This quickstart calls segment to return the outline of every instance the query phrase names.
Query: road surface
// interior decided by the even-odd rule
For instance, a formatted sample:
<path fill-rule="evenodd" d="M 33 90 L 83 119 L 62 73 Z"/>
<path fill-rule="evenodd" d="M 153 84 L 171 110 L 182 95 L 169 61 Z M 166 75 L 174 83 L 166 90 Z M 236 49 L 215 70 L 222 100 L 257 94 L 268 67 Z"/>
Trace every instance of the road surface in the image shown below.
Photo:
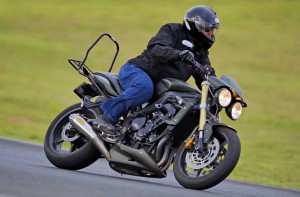
<path fill-rule="evenodd" d="M 0 138 L 0 197 L 58 197 L 62 196 L 79 197 L 103 197 L 107 196 L 114 197 L 130 197 L 134 196 L 143 197 L 154 197 L 158 196 L 169 197 L 183 196 L 187 197 L 191 196 L 222 197 L 300 197 L 300 191 L 289 190 L 252 184 L 229 180 L 228 179 L 216 186 L 207 190 L 201 191 L 186 189 L 180 186 L 175 179 L 172 171 L 168 171 L 168 177 L 161 179 L 145 178 L 126 175 L 122 175 L 110 169 L 105 159 L 100 159 L 92 165 L 80 171 L 71 171 L 56 168 L 49 162 L 45 156 L 42 145 L 40 145 L 2 138 Z"/>

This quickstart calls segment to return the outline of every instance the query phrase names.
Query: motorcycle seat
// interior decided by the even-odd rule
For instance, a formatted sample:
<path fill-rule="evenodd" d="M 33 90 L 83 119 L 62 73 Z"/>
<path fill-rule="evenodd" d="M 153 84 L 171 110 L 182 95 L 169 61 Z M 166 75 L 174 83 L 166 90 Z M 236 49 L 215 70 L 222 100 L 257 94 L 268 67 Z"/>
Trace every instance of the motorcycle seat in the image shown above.
<path fill-rule="evenodd" d="M 95 71 L 94 76 L 95 81 L 102 91 L 110 96 L 117 96 L 123 92 L 123 90 L 119 83 L 117 73 L 103 72 L 96 72 Z"/>

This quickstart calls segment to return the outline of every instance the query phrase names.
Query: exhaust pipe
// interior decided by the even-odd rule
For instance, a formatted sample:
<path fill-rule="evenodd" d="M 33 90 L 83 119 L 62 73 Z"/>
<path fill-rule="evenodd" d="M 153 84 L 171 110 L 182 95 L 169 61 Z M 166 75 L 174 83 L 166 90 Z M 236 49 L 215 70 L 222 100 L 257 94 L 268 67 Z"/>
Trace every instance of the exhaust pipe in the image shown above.
<path fill-rule="evenodd" d="M 69 120 L 72 126 L 75 128 L 81 133 L 90 139 L 91 141 L 96 147 L 99 151 L 106 159 L 108 162 L 111 158 L 111 156 L 110 154 L 106 148 L 102 139 L 100 138 L 98 138 L 97 134 L 93 131 L 92 127 L 78 114 L 72 114 L 69 116 Z"/>

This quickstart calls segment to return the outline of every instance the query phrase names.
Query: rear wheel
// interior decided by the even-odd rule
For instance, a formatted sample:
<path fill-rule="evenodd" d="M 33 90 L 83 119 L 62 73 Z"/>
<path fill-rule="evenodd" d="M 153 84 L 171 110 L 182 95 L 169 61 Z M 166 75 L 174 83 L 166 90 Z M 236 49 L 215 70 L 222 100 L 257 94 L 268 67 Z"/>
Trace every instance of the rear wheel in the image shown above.
<path fill-rule="evenodd" d="M 196 150 L 192 146 L 190 149 L 186 149 L 183 143 L 178 150 L 174 162 L 174 174 L 177 181 L 184 187 L 194 189 L 202 190 L 207 189 L 216 185 L 222 181 L 232 172 L 236 165 L 239 159 L 241 147 L 240 145 L 240 141 L 235 131 L 229 128 L 225 127 L 217 127 L 214 131 L 211 139 L 202 153 Z"/>
<path fill-rule="evenodd" d="M 46 134 L 44 142 L 44 149 L 46 156 L 51 163 L 57 167 L 67 169 L 74 170 L 78 170 L 86 167 L 90 165 L 96 161 L 101 155 L 88 138 L 87 138 L 72 127 L 69 121 L 69 115 L 73 113 L 80 113 L 84 117 L 91 118 L 95 118 L 96 112 L 92 110 L 84 110 L 80 107 L 80 103 L 73 105 L 66 109 L 57 116 L 53 121 L 49 127 Z"/>

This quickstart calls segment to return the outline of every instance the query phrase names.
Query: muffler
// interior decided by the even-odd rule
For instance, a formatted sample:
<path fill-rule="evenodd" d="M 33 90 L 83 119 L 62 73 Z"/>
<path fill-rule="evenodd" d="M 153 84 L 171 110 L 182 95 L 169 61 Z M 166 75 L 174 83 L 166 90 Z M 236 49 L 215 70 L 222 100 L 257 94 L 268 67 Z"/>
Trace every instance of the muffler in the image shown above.
<path fill-rule="evenodd" d="M 91 140 L 91 141 L 96 147 L 99 151 L 106 159 L 108 162 L 111 158 L 111 156 L 110 154 L 106 148 L 102 139 L 100 138 L 98 138 L 97 134 L 93 131 L 92 127 L 78 114 L 72 114 L 69 116 L 69 120 L 72 126 L 76 129 L 81 133 Z"/>

